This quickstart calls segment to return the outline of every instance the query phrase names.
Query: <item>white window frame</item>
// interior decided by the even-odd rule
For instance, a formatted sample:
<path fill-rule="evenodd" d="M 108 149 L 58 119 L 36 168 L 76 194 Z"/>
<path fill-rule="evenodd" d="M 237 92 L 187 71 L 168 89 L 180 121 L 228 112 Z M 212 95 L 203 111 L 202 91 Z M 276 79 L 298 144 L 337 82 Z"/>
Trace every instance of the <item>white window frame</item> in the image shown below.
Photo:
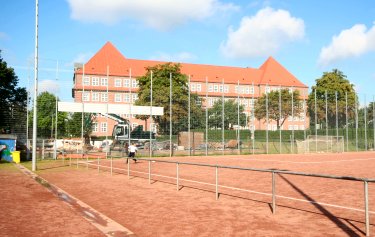
<path fill-rule="evenodd" d="M 219 92 L 219 86 L 216 84 L 213 85 L 214 90 L 212 91 L 216 92 Z"/>
<path fill-rule="evenodd" d="M 101 95 L 101 102 L 108 102 L 108 93 L 106 92 L 102 92 Z"/>
<path fill-rule="evenodd" d="M 83 85 L 86 86 L 90 86 L 90 77 L 89 76 L 85 76 L 83 80 Z"/>
<path fill-rule="evenodd" d="M 92 77 L 92 86 L 99 86 L 99 77 Z"/>
<path fill-rule="evenodd" d="M 93 122 L 93 132 L 98 132 L 98 123 L 97 122 Z"/>
<path fill-rule="evenodd" d="M 138 88 L 138 81 L 136 79 L 132 79 L 132 88 Z"/>
<path fill-rule="evenodd" d="M 101 86 L 107 86 L 108 84 L 108 78 L 101 78 Z"/>
<path fill-rule="evenodd" d="M 127 78 L 123 80 L 123 87 L 125 87 L 129 88 L 130 86 L 130 80 L 131 79 Z"/>
<path fill-rule="evenodd" d="M 201 92 L 202 87 L 200 83 L 197 83 L 196 86 L 196 90 L 197 92 Z"/>
<path fill-rule="evenodd" d="M 254 94 L 254 86 L 250 86 L 249 89 L 249 94 Z"/>
<path fill-rule="evenodd" d="M 87 91 L 83 92 L 82 93 L 82 101 L 90 101 L 90 92 L 85 92 Z"/>
<path fill-rule="evenodd" d="M 103 132 L 107 132 L 108 130 L 108 126 L 107 122 L 101 122 L 100 127 L 100 131 Z"/>
<path fill-rule="evenodd" d="M 130 103 L 131 102 L 129 93 L 125 93 L 123 97 L 123 101 L 127 103 Z"/>
<path fill-rule="evenodd" d="M 213 86 L 214 85 L 210 84 L 208 86 L 208 92 L 213 92 Z"/>
<path fill-rule="evenodd" d="M 120 93 L 115 93 L 115 102 L 122 102 L 122 94 Z"/>
<path fill-rule="evenodd" d="M 197 91 L 196 90 L 196 84 L 195 83 L 191 83 L 190 86 L 190 90 L 193 92 Z"/>
<path fill-rule="evenodd" d="M 121 87 L 122 85 L 122 79 L 120 78 L 116 78 L 115 81 L 115 85 L 113 86 L 117 87 Z"/>
<path fill-rule="evenodd" d="M 265 89 L 265 93 L 270 93 L 270 89 L 272 89 L 268 86 L 266 86 Z"/>
<path fill-rule="evenodd" d="M 92 101 L 99 101 L 99 93 L 97 92 L 92 92 Z"/>
<path fill-rule="evenodd" d="M 224 85 L 224 93 L 229 93 L 229 86 L 228 85 Z"/>
<path fill-rule="evenodd" d="M 138 94 L 134 93 L 133 95 L 132 93 L 132 100 L 133 104 L 137 99 L 138 101 Z"/>

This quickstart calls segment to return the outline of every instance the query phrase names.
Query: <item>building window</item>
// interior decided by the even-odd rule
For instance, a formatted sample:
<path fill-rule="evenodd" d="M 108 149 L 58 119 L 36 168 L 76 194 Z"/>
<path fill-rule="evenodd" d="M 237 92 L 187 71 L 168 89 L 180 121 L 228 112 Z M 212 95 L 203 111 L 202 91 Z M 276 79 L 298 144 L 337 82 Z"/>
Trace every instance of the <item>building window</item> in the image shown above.
<path fill-rule="evenodd" d="M 115 102 L 121 102 L 122 101 L 121 94 L 120 93 L 116 93 L 115 96 Z"/>
<path fill-rule="evenodd" d="M 107 102 L 108 100 L 108 95 L 105 91 L 104 93 L 101 93 L 101 102 Z"/>
<path fill-rule="evenodd" d="M 300 121 L 305 121 L 305 116 L 302 112 L 300 115 Z"/>
<path fill-rule="evenodd" d="M 293 130 L 294 126 L 292 125 L 288 125 L 288 130 Z"/>
<path fill-rule="evenodd" d="M 250 93 L 250 89 L 247 85 L 245 88 L 244 86 L 244 92 L 245 94 L 249 94 Z"/>
<path fill-rule="evenodd" d="M 84 77 L 83 85 L 86 86 L 90 86 L 90 77 L 86 76 L 88 77 Z"/>
<path fill-rule="evenodd" d="M 208 92 L 213 92 L 213 85 L 211 83 L 208 87 Z"/>
<path fill-rule="evenodd" d="M 138 94 L 132 94 L 132 102 L 135 102 L 138 98 Z"/>
<path fill-rule="evenodd" d="M 93 124 L 93 132 L 98 132 L 98 124 L 99 123 L 95 122 Z"/>
<path fill-rule="evenodd" d="M 107 86 L 108 84 L 108 79 L 106 78 L 101 78 L 101 86 Z"/>
<path fill-rule="evenodd" d="M 124 94 L 123 99 L 123 101 L 129 103 L 130 101 L 130 95 L 128 94 Z"/>
<path fill-rule="evenodd" d="M 130 79 L 124 79 L 123 84 L 124 87 L 128 87 L 129 89 L 130 85 Z"/>
<path fill-rule="evenodd" d="M 218 85 L 216 83 L 214 86 L 214 92 L 218 92 L 219 88 L 218 90 Z"/>
<path fill-rule="evenodd" d="M 101 132 L 107 132 L 107 122 L 101 122 Z"/>
<path fill-rule="evenodd" d="M 229 87 L 230 86 L 226 85 L 224 87 L 224 93 L 228 93 L 229 91 Z"/>
<path fill-rule="evenodd" d="M 196 84 L 196 90 L 197 92 L 201 92 L 201 84 L 197 83 L 199 84 Z"/>
<path fill-rule="evenodd" d="M 243 106 L 248 107 L 248 100 L 246 99 L 244 99 L 242 105 L 245 105 Z"/>
<path fill-rule="evenodd" d="M 115 80 L 115 87 L 121 87 L 122 81 L 121 79 L 117 78 Z"/>
<path fill-rule="evenodd" d="M 300 125 L 300 130 L 305 130 L 305 126 L 304 125 Z"/>
<path fill-rule="evenodd" d="M 249 90 L 250 88 L 249 92 L 250 94 L 254 94 L 254 88 L 255 87 L 251 86 L 250 86 Z"/>
<path fill-rule="evenodd" d="M 99 101 L 99 93 L 97 92 L 93 92 L 92 95 L 92 101 Z"/>
<path fill-rule="evenodd" d="M 197 84 L 193 83 L 191 84 L 190 85 L 190 90 L 192 91 L 196 91 L 196 85 Z"/>
<path fill-rule="evenodd" d="M 249 101 L 249 106 L 252 107 L 254 106 L 254 101 L 255 100 L 251 99 Z"/>
<path fill-rule="evenodd" d="M 136 79 L 132 79 L 132 88 L 137 88 L 138 86 L 138 81 Z"/>
<path fill-rule="evenodd" d="M 294 130 L 298 130 L 299 125 L 298 127 L 298 125 L 294 125 Z"/>
<path fill-rule="evenodd" d="M 99 78 L 97 77 L 92 77 L 92 86 L 99 86 Z"/>
<path fill-rule="evenodd" d="M 82 97 L 83 95 L 82 101 L 90 101 L 90 93 L 88 92 L 83 92 Z"/>
<path fill-rule="evenodd" d="M 267 86 L 265 88 L 265 93 L 270 93 L 270 88 L 271 87 Z"/>

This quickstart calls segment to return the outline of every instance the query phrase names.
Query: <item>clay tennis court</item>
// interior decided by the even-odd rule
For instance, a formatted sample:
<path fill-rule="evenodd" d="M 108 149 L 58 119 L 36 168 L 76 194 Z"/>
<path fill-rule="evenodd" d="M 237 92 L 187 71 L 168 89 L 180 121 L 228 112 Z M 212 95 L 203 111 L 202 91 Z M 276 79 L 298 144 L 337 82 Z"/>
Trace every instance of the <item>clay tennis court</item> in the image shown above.
<path fill-rule="evenodd" d="M 178 168 L 179 186 L 177 192 L 176 164 L 155 162 L 141 160 L 136 163 L 130 162 L 130 177 L 127 173 L 128 166 L 123 159 L 90 159 L 87 164 L 85 159 L 65 160 L 65 167 L 62 161 L 40 163 L 38 174 L 49 182 L 59 187 L 133 232 L 137 236 L 365 236 L 364 189 L 364 182 L 299 176 L 284 174 L 276 174 L 276 214 L 272 212 L 272 173 L 218 168 L 218 187 L 219 197 L 216 201 L 215 189 L 216 175 L 215 168 L 180 164 Z M 375 178 L 375 152 L 361 153 L 322 154 L 304 155 L 269 155 L 156 158 L 162 160 L 264 169 L 268 169 L 364 178 Z M 375 212 L 375 183 L 369 183 L 370 234 L 374 234 Z M 110 167 L 112 162 L 112 175 Z M 149 166 L 151 170 L 149 177 Z"/>

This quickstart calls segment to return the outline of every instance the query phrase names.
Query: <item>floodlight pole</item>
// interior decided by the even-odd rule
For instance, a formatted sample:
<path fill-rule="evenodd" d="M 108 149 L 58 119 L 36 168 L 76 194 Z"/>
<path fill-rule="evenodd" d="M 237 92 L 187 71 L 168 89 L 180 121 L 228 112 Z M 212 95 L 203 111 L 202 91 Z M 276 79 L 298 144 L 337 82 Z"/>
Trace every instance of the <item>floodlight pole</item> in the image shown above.
<path fill-rule="evenodd" d="M 37 167 L 36 166 L 36 150 L 37 140 L 36 142 L 37 136 L 37 106 L 38 86 L 38 0 L 36 0 L 36 20 L 35 25 L 35 45 L 34 66 L 34 90 L 33 121 L 33 136 L 32 157 L 32 171 L 36 171 Z"/>
<path fill-rule="evenodd" d="M 56 98 L 55 113 L 55 131 L 54 148 L 54 159 L 57 159 L 57 128 L 58 116 L 57 112 L 58 114 L 58 98 L 56 94 Z M 59 63 L 57 59 L 56 72 L 56 82 L 58 79 L 58 75 Z"/>
<path fill-rule="evenodd" d="M 367 143 L 367 110 L 366 99 L 366 95 L 364 95 L 364 125 L 365 141 L 365 149 L 367 152 L 367 146 L 368 148 Z"/>
<path fill-rule="evenodd" d="M 192 151 L 191 144 L 191 136 L 190 132 L 191 122 L 191 106 L 191 91 L 190 93 L 191 87 L 191 75 L 189 75 L 188 80 L 188 142 L 189 156 L 191 156 L 191 149 Z"/>
<path fill-rule="evenodd" d="M 152 116 L 153 97 L 153 71 L 151 71 L 150 80 L 150 144 L 149 155 L 151 159 L 152 155 L 152 129 L 151 125 L 153 121 Z"/>
<path fill-rule="evenodd" d="M 172 157 L 173 149 L 172 144 L 173 146 L 172 141 L 172 73 L 170 73 L 170 99 L 169 103 L 170 101 L 169 107 L 170 105 L 170 130 L 169 128 L 170 136 L 170 157 Z"/>
<path fill-rule="evenodd" d="M 225 151 L 225 137 L 224 122 L 225 122 L 224 117 L 224 109 L 225 111 L 224 106 L 225 106 L 224 97 L 224 77 L 222 80 L 222 146 L 223 150 L 222 151 L 222 155 L 224 155 Z"/>
<path fill-rule="evenodd" d="M 240 155 L 240 128 L 239 130 L 240 122 L 240 108 L 239 91 L 239 81 L 238 79 L 237 88 L 238 88 L 237 91 L 237 144 L 238 152 Z"/>
<path fill-rule="evenodd" d="M 315 106 L 315 144 L 316 152 L 318 151 L 317 144 L 317 105 L 316 92 L 316 88 L 315 88 L 314 92 L 315 102 L 314 100 Z"/>
<path fill-rule="evenodd" d="M 349 151 L 348 138 L 348 103 L 347 92 L 345 92 L 345 106 L 346 122 L 346 147 L 347 152 Z"/>
<path fill-rule="evenodd" d="M 205 126 L 206 133 L 205 146 L 205 152 L 207 157 L 208 155 L 208 78 L 206 75 L 206 100 L 205 113 L 206 117 Z"/>

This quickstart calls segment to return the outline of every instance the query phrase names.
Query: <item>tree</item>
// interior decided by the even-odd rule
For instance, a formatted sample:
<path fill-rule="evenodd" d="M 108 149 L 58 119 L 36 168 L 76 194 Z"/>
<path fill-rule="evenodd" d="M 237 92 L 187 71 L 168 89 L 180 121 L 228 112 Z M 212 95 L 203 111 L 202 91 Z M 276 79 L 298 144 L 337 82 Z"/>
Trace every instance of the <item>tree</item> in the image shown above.
<path fill-rule="evenodd" d="M 138 78 L 139 89 L 138 94 L 138 99 L 135 103 L 135 105 L 150 106 L 151 71 L 153 74 L 153 106 L 159 106 L 164 108 L 164 116 L 153 116 L 153 120 L 157 123 L 161 134 L 165 134 L 169 133 L 169 125 L 171 118 L 173 125 L 173 132 L 176 134 L 185 128 L 177 125 L 182 123 L 180 121 L 188 116 L 188 91 L 189 89 L 187 76 L 181 73 L 180 64 L 166 63 L 146 68 L 146 74 L 143 76 Z M 198 104 L 199 99 L 196 94 L 191 94 L 191 113 L 197 112 L 202 109 Z M 172 119 L 170 112 L 170 73 L 172 76 Z M 145 121 L 149 116 L 137 116 Z M 185 127 L 187 127 L 186 123 Z"/>
<path fill-rule="evenodd" d="M 82 113 L 76 112 L 78 113 L 74 113 L 70 114 L 68 121 L 68 127 L 69 135 L 75 137 L 79 137 L 83 136 L 85 143 L 85 144 L 89 144 L 90 140 L 90 137 L 93 131 L 94 124 L 96 120 L 96 118 L 94 114 L 90 113 L 84 113 L 83 120 L 83 135 L 82 132 Z"/>
<path fill-rule="evenodd" d="M 11 130 L 12 127 L 13 132 L 20 133 L 25 131 L 14 131 L 20 129 L 23 123 L 25 128 L 26 115 L 27 95 L 26 88 L 22 87 L 17 87 L 19 82 L 18 78 L 15 73 L 13 68 L 8 67 L 7 63 L 3 59 L 1 56 L 1 49 L 0 52 L 0 119 L 0 129 Z"/>
<path fill-rule="evenodd" d="M 276 121 L 278 130 L 283 125 L 286 119 L 290 116 L 299 117 L 302 112 L 303 114 L 303 109 L 302 102 L 299 91 L 294 89 L 292 93 L 287 89 L 281 89 L 280 91 L 276 90 L 272 91 L 267 94 L 263 94 L 257 101 L 255 105 L 255 117 L 259 120 L 266 119 L 267 115 L 267 106 L 268 108 L 268 119 Z M 268 104 L 266 107 L 266 102 L 268 99 Z M 280 105 L 281 107 L 281 115 L 280 112 Z"/>
<path fill-rule="evenodd" d="M 225 100 L 224 103 L 224 128 L 232 129 L 234 125 L 238 125 L 238 112 L 240 116 L 239 118 L 240 120 L 240 126 L 245 126 L 246 124 L 246 115 L 243 113 L 244 109 L 243 105 L 239 105 L 239 112 L 238 109 L 238 103 L 234 101 L 236 100 L 231 99 L 229 100 Z M 210 127 L 221 128 L 222 126 L 222 99 L 218 99 L 214 104 L 212 108 L 210 108 L 208 112 Z"/>
<path fill-rule="evenodd" d="M 351 124 L 355 117 L 356 100 L 358 101 L 354 86 L 341 71 L 333 68 L 332 72 L 324 72 L 321 78 L 316 79 L 316 85 L 312 86 L 312 90 L 308 97 L 308 110 L 310 118 L 310 122 L 312 126 L 315 126 L 315 112 L 316 114 L 318 124 L 326 123 L 326 106 L 327 108 L 328 126 L 331 127 L 336 127 L 336 94 L 337 92 L 338 124 L 340 126 L 344 126 L 346 122 L 346 116 L 351 119 Z M 347 102 L 348 114 L 346 114 L 346 94 L 347 96 Z M 315 92 L 316 94 L 316 112 L 315 109 Z M 327 95 L 327 106 L 326 105 L 326 93 Z"/>
<path fill-rule="evenodd" d="M 38 111 L 37 115 L 38 119 L 37 120 L 37 124 L 38 136 L 46 138 L 54 134 L 55 130 L 56 123 L 55 119 L 56 117 L 56 98 L 58 102 L 59 101 L 56 96 L 48 92 L 43 92 L 38 95 L 37 100 L 37 111 Z M 58 112 L 57 121 L 57 131 L 59 136 L 64 136 L 66 133 L 66 126 L 65 122 L 67 119 L 67 112 Z M 33 123 L 33 109 L 29 114 L 29 126 L 32 127 Z"/>

